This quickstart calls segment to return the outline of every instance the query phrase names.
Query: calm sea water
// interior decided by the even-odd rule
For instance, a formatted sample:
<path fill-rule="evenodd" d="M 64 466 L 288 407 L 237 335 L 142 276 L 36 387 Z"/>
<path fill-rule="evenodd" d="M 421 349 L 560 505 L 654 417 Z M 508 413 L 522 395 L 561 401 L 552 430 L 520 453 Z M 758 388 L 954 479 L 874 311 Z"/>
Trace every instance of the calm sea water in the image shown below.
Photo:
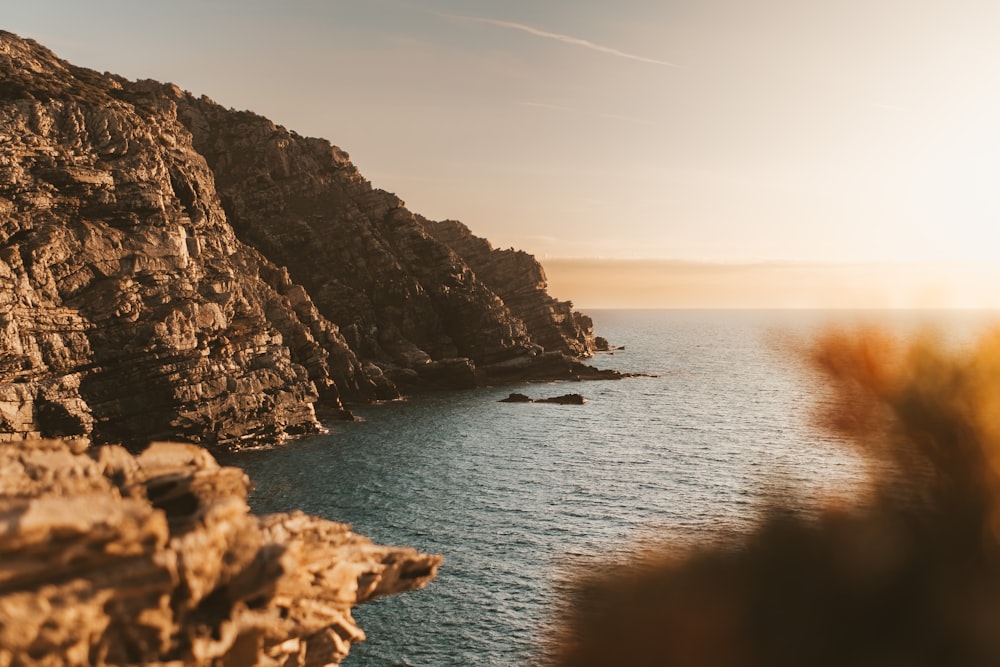
<path fill-rule="evenodd" d="M 422 590 L 358 607 L 356 615 L 369 637 L 344 664 L 356 667 L 402 665 L 429 667 L 533 664 L 545 656 L 547 630 L 566 600 L 567 584 L 580 569 L 623 558 L 652 543 L 690 544 L 724 532 L 749 530 L 765 503 L 793 501 L 805 511 L 831 497 L 847 498 L 863 489 L 863 468 L 836 439 L 811 427 L 810 411 L 826 390 L 786 343 L 803 340 L 825 323 L 875 318 L 871 313 L 660 311 L 593 311 L 596 332 L 626 349 L 595 358 L 595 365 L 657 376 L 602 382 L 544 384 L 437 393 L 400 402 L 355 409 L 362 422 L 331 425 L 330 433 L 274 449 L 241 453 L 227 462 L 245 467 L 258 486 L 250 502 L 258 513 L 296 509 L 346 522 L 379 543 L 407 545 L 446 556 L 438 579 Z M 930 318 L 959 336 L 978 329 L 991 316 L 980 313 L 936 314 L 894 313 L 889 323 L 903 330 Z M 540 398 L 578 391 L 589 400 L 582 406 L 497 403 L 514 389 Z"/>

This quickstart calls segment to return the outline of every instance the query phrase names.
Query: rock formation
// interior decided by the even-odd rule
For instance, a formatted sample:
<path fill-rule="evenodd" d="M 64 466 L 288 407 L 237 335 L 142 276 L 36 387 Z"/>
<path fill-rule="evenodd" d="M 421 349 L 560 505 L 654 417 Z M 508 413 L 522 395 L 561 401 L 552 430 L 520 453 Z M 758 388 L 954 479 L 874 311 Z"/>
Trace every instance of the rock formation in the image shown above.
<path fill-rule="evenodd" d="M 365 634 L 352 619 L 351 607 L 367 600 L 420 587 L 433 578 L 442 559 L 409 549 L 378 546 L 351 532 L 349 526 L 296 513 L 258 517 L 249 513 L 246 501 L 249 481 L 240 469 L 219 466 L 203 448 L 184 444 L 155 443 L 136 458 L 117 445 L 95 448 L 63 440 L 12 442 L 0 448 L 0 665 L 318 665 L 339 663 Z"/>
<path fill-rule="evenodd" d="M 547 281 L 543 267 L 528 253 L 511 248 L 506 250 L 494 249 L 488 240 L 476 236 L 461 222 L 451 220 L 437 222 L 421 219 L 426 230 L 435 238 L 445 244 L 464 259 L 480 279 L 502 299 L 509 309 L 523 321 L 534 342 L 552 350 L 563 350 L 579 356 L 590 356 L 596 351 L 608 351 L 608 341 L 593 336 L 593 321 L 587 316 L 572 310 L 573 304 L 567 301 L 560 302 L 546 293 Z"/>
<path fill-rule="evenodd" d="M 580 363 L 597 347 L 589 319 L 547 295 L 543 270 L 528 254 L 495 250 L 457 223 L 432 223 L 410 212 L 396 196 L 371 187 L 341 150 L 320 139 L 304 138 L 252 113 L 232 111 L 163 83 L 127 80 L 70 65 L 31 40 L 0 31 L 0 438 L 77 437 L 136 446 L 158 438 L 233 448 L 250 440 L 269 440 L 317 430 L 316 404 L 335 416 L 350 416 L 341 400 L 364 401 L 396 398 L 400 391 L 425 386 L 468 386 L 495 381 L 616 376 Z"/>
<path fill-rule="evenodd" d="M 472 235 L 460 222 L 435 223 L 408 211 L 397 196 L 374 188 L 359 174 L 346 153 L 321 139 L 304 138 L 250 112 L 234 113 L 205 98 L 197 99 L 174 88 L 163 88 L 177 105 L 179 118 L 191 132 L 194 145 L 213 170 L 223 207 L 238 236 L 277 263 L 288 267 L 292 279 L 305 286 L 324 315 L 337 324 L 357 355 L 380 364 L 389 372 L 407 368 L 421 377 L 442 377 L 442 368 L 428 365 L 442 360 L 471 359 L 472 366 L 453 365 L 458 384 L 468 383 L 470 369 L 488 377 L 491 366 L 517 360 L 532 361 L 543 351 L 587 358 L 597 349 L 591 320 L 545 294 L 545 275 L 540 265 L 527 252 L 493 251 L 488 242 Z M 523 376 L 550 377 L 546 364 L 524 363 Z"/>

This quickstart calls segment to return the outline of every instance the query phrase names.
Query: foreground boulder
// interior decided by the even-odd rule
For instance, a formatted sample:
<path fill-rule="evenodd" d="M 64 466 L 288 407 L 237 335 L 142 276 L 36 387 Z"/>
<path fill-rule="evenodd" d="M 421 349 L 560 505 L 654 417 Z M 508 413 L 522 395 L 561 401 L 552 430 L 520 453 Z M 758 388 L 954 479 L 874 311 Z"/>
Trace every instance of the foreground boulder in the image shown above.
<path fill-rule="evenodd" d="M 421 587 L 434 577 L 442 558 L 408 549 L 378 546 L 351 531 L 349 526 L 297 513 L 254 516 L 246 504 L 249 481 L 240 469 L 219 466 L 207 451 L 191 445 L 157 443 L 136 457 L 117 445 L 93 449 L 62 441 L 27 441 L 0 447 L 0 665 L 307 665 L 338 664 L 364 635 L 350 614 L 354 604 Z"/>

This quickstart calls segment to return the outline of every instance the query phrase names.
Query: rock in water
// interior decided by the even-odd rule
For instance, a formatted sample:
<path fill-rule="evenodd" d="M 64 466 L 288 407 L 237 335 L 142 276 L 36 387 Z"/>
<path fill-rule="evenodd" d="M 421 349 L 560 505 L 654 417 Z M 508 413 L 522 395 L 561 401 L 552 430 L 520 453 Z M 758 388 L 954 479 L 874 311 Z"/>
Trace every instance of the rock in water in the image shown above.
<path fill-rule="evenodd" d="M 262 516 L 250 515 L 246 502 L 249 481 L 240 469 L 219 466 L 204 449 L 184 444 L 154 444 L 136 458 L 117 445 L 88 449 L 84 442 L 28 441 L 0 446 L 0 512 L 5 528 L 0 535 L 0 665 L 304 665 L 337 664 L 347 656 L 351 643 L 365 639 L 350 613 L 354 604 L 421 587 L 434 577 L 442 557 L 375 545 L 345 525 L 297 513 Z"/>
<path fill-rule="evenodd" d="M 537 400 L 536 402 L 543 403 L 548 403 L 566 405 L 581 405 L 586 403 L 586 399 L 580 394 L 576 393 L 561 395 Z"/>
<path fill-rule="evenodd" d="M 526 395 L 519 393 L 510 393 L 507 398 L 502 399 L 498 402 L 513 403 L 530 403 L 535 401 Z"/>
<path fill-rule="evenodd" d="M 585 397 L 578 393 L 574 393 L 539 399 L 533 399 L 521 393 L 511 393 L 508 397 L 499 401 L 507 403 L 541 403 L 571 405 L 583 405 L 586 401 Z"/>
<path fill-rule="evenodd" d="M 434 223 L 409 212 L 395 195 L 371 187 L 341 150 L 323 140 L 302 137 L 250 112 L 236 112 L 157 81 L 134 81 L 73 66 L 31 40 L 0 31 L 0 441 L 39 437 L 82 437 L 137 447 L 153 439 L 174 439 L 227 448 L 317 430 L 314 403 L 322 401 L 327 413 L 350 417 L 341 400 L 366 401 L 399 397 L 394 377 L 411 386 L 461 386 L 524 378 L 617 377 L 612 371 L 596 371 L 577 360 L 598 348 L 588 319 L 547 295 L 542 269 L 527 253 L 496 251 L 457 222 Z"/>
<path fill-rule="evenodd" d="M 249 439 L 273 439 L 318 428 L 312 405 L 322 389 L 333 405 L 340 402 L 328 371 L 329 339 L 337 334 L 282 271 L 236 237 L 219 202 L 211 170 L 191 145 L 190 136 L 168 101 L 143 92 L 147 86 L 69 66 L 38 45 L 3 32 L 0 36 L 0 380 L 0 430 L 7 438 L 80 436 L 135 445 L 159 438 L 177 438 L 209 445 L 234 446 Z"/>

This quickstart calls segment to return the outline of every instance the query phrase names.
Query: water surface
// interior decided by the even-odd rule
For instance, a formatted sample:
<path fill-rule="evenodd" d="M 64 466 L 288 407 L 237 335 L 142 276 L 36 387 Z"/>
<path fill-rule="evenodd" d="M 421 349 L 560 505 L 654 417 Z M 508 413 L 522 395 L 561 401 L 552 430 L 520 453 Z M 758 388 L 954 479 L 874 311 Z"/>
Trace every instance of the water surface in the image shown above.
<path fill-rule="evenodd" d="M 794 502 L 799 510 L 818 506 L 831 496 L 849 497 L 863 487 L 863 468 L 835 439 L 811 426 L 810 411 L 826 390 L 787 343 L 803 340 L 825 320 L 857 321 L 858 314 L 794 312 L 600 311 L 592 313 L 597 333 L 626 349 L 595 358 L 595 365 L 657 375 L 616 381 L 544 384 L 437 393 L 355 410 L 364 422 L 331 424 L 330 433 L 271 450 L 242 453 L 231 461 L 246 468 L 258 486 L 250 501 L 258 513 L 295 509 L 346 522 L 379 543 L 409 545 L 446 556 L 439 577 L 425 589 L 359 607 L 355 613 L 370 639 L 352 650 L 347 666 L 416 665 L 423 667 L 530 664 L 546 653 L 545 630 L 566 598 L 566 581 L 580 568 L 612 557 L 621 558 L 668 535 L 677 543 L 692 543 L 722 532 L 749 530 L 765 502 Z M 497 403 L 514 389 L 537 398 L 579 391 L 589 400 L 584 406 Z M 946 321 L 951 332 L 973 331 L 983 316 L 956 315 Z M 892 325 L 906 330 L 926 316 L 896 312 Z"/>

